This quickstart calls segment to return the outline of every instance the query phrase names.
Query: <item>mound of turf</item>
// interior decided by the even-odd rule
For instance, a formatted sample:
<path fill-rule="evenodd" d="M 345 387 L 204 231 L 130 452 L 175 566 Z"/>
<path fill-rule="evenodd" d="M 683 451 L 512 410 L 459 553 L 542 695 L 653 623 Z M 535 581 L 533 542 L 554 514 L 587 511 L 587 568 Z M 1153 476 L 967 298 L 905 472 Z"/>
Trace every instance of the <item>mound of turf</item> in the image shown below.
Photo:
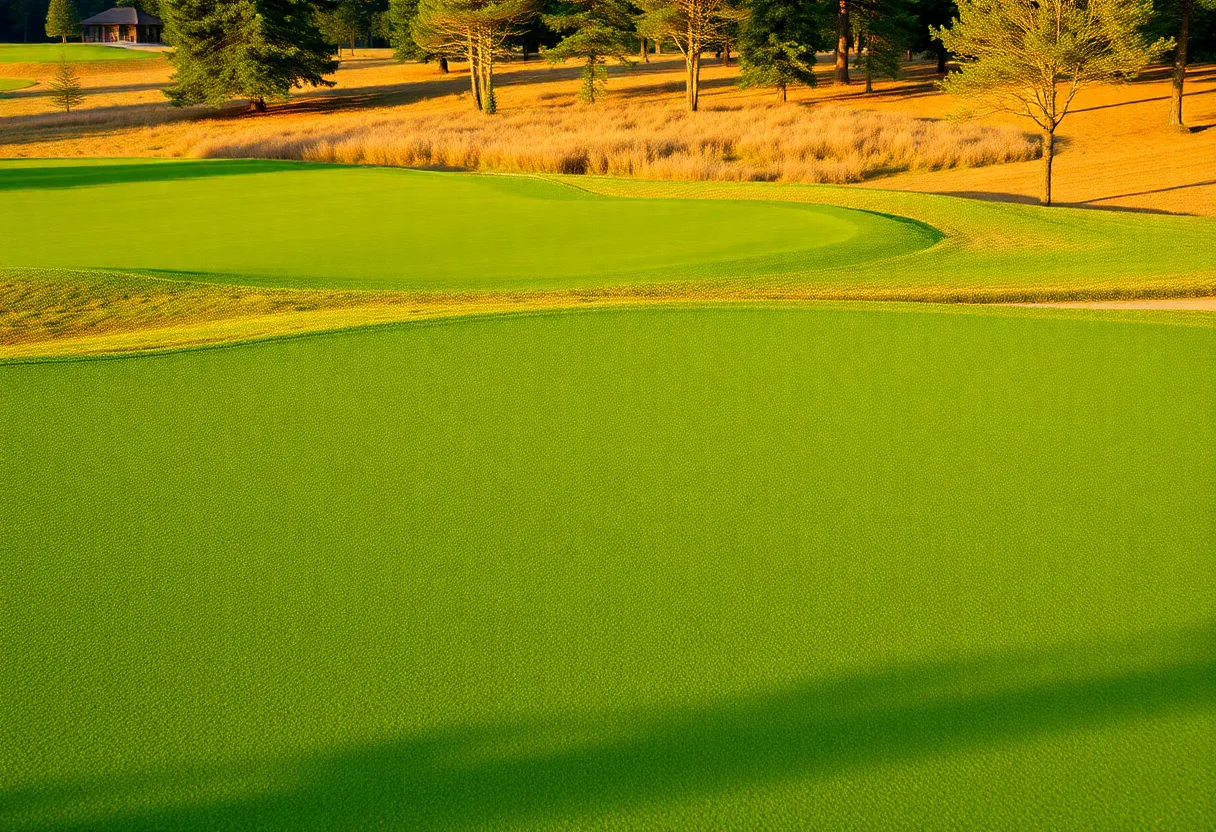
<path fill-rule="evenodd" d="M 56 63 L 62 60 L 75 63 L 138 60 L 155 58 L 161 56 L 159 52 L 91 44 L 67 44 L 47 43 L 45 44 L 0 44 L 0 64 L 9 63 Z"/>
<path fill-rule="evenodd" d="M 37 83 L 31 80 L 11 78 L 0 78 L 0 92 L 14 91 L 29 88 Z"/>
<path fill-rule="evenodd" d="M 566 185 L 528 177 L 477 176 L 390 169 L 348 168 L 279 162 L 207 161 L 158 163 L 136 162 L 98 164 L 12 163 L 0 167 L 1 217 L 14 243 L 4 248 L 0 265 L 122 268 L 210 274 L 246 284 L 405 289 L 523 289 L 618 284 L 787 272 L 813 262 L 828 268 L 907 253 L 937 241 L 931 230 L 879 216 L 834 207 L 657 199 L 627 200 L 595 196 Z M 82 229 L 65 239 L 63 227 Z"/>
<path fill-rule="evenodd" d="M 726 828 L 1210 828 L 1216 824 L 1211 738 L 1216 735 L 1216 518 L 1215 330 L 1105 321 L 1024 319 L 960 313 L 786 307 L 573 313 L 412 326 L 133 359 L 0 367 L 1 531 L 0 825 L 7 829 Z"/>

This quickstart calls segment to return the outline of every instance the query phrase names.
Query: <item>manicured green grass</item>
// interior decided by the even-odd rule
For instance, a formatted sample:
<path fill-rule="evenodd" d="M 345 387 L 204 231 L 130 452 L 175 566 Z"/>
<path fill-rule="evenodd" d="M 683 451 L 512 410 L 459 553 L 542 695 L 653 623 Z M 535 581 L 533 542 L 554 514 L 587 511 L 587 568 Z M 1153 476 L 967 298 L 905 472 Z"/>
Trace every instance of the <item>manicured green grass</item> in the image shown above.
<path fill-rule="evenodd" d="M 65 45 L 54 43 L 40 44 L 0 44 L 0 63 L 43 63 L 58 62 L 65 59 L 72 63 L 134 60 L 148 59 L 159 57 L 160 53 L 146 50 L 139 50 L 91 44 L 70 43 Z"/>
<path fill-rule="evenodd" d="M 780 294 L 863 299 L 1017 299 L 1216 292 L 1216 221 L 1209 218 L 1044 208 L 867 189 L 751 183 L 658 183 L 578 177 L 541 178 L 458 174 L 261 161 L 178 161 L 94 160 L 86 163 L 35 160 L 0 162 L 0 224 L 10 232 L 0 251 L 0 266 L 159 270 L 172 276 L 264 286 L 429 290 L 535 290 L 675 284 L 755 296 Z"/>
<path fill-rule="evenodd" d="M 133 359 L 0 366 L 0 635 L 0 825 L 6 829 L 729 828 L 1205 829 L 1215 826 L 1216 622 L 1216 330 L 1094 320 L 1006 317 L 941 309 L 785 307 L 657 309 L 509 317 L 396 327 Z"/>
<path fill-rule="evenodd" d="M 12 242 L 0 249 L 0 265 L 121 268 L 202 273 L 245 284 L 400 289 L 524 289 L 608 285 L 788 272 L 810 262 L 839 266 L 907 253 L 933 244 L 939 236 L 928 229 L 876 215 L 832 207 L 722 201 L 603 198 L 566 185 L 528 177 L 484 176 L 257 161 L 125 162 L 84 165 L 43 161 L 0 164 L 0 219 Z M 81 232 L 64 236 L 64 227 Z"/>
<path fill-rule="evenodd" d="M 24 89 L 35 85 L 37 83 L 31 80 L 10 78 L 0 78 L 0 92 L 13 91 Z"/>

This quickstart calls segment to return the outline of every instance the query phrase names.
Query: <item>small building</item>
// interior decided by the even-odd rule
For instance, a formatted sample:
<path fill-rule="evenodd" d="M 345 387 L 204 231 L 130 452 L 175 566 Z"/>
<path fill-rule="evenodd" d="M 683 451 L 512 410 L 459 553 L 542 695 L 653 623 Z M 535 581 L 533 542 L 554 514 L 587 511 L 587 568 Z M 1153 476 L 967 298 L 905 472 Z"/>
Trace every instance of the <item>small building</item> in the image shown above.
<path fill-rule="evenodd" d="M 159 17 L 144 12 L 132 7 L 115 7 L 80 22 L 83 43 L 117 43 L 160 44 L 162 40 L 163 23 Z"/>

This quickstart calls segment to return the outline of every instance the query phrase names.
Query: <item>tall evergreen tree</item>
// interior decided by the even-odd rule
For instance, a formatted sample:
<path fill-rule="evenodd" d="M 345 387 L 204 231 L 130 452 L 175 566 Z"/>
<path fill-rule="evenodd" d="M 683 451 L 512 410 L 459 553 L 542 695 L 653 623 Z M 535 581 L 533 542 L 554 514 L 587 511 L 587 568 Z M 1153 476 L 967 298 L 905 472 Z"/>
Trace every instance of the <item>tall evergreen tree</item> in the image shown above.
<path fill-rule="evenodd" d="M 915 21 L 905 0 L 854 0 L 851 19 L 856 47 L 856 64 L 864 73 L 866 93 L 872 93 L 874 77 L 898 78 L 901 68 L 901 59 L 908 48 L 912 38 L 911 34 Z"/>
<path fill-rule="evenodd" d="M 959 16 L 952 27 L 933 31 L 945 47 L 964 60 L 962 71 L 949 76 L 941 84 L 946 91 L 978 101 L 992 109 L 1009 112 L 1030 118 L 1041 129 L 1043 168 L 1042 204 L 1051 205 L 1055 131 L 1069 111 L 1077 92 L 1085 86 L 1131 78 L 1173 45 L 1169 40 L 1148 41 L 1143 33 L 1152 13 L 1152 0 L 959 0 Z"/>
<path fill-rule="evenodd" d="M 950 53 L 938 38 L 933 37 L 932 30 L 946 26 L 958 15 L 957 0 L 911 0 L 911 13 L 915 20 L 912 30 L 910 49 L 917 52 L 930 52 L 936 57 L 938 75 L 945 75 L 950 57 Z"/>
<path fill-rule="evenodd" d="M 79 32 L 80 17 L 73 0 L 50 0 L 46 20 L 46 33 L 48 37 L 60 37 L 62 43 L 66 43 L 68 37 L 75 37 Z"/>
<path fill-rule="evenodd" d="M 379 0 L 333 0 L 319 5 L 316 15 L 317 27 L 326 38 L 338 47 L 340 53 L 341 45 L 347 44 L 354 56 L 357 41 L 365 39 L 370 41 L 380 16 L 389 6 Z"/>
<path fill-rule="evenodd" d="M 571 0 L 558 12 L 543 16 L 544 23 L 557 33 L 568 33 L 553 47 L 542 51 L 548 61 L 556 63 L 571 58 L 581 59 L 584 63 L 583 76 L 578 98 L 582 103 L 593 104 L 604 95 L 607 76 L 606 64 L 609 57 L 628 64 L 627 53 L 632 52 L 636 38 L 633 21 L 633 10 L 626 0 Z"/>
<path fill-rule="evenodd" d="M 335 71 L 338 65 L 330 53 L 330 48 L 316 26 L 313 6 L 305 0 L 165 0 L 166 23 L 165 38 L 174 48 L 168 56 L 175 69 L 172 85 L 164 93 L 176 107 L 203 104 L 217 108 L 232 98 L 247 98 L 255 110 L 265 110 L 267 100 L 285 100 L 295 86 L 334 86 L 325 76 Z"/>
<path fill-rule="evenodd" d="M 816 81 L 813 71 L 816 52 L 827 44 L 824 34 L 827 11 L 822 4 L 805 0 L 750 0 L 746 6 L 747 16 L 741 23 L 738 42 L 740 53 L 740 84 L 744 87 L 775 88 L 780 101 L 786 101 L 788 86 L 794 84 L 814 86 Z"/>

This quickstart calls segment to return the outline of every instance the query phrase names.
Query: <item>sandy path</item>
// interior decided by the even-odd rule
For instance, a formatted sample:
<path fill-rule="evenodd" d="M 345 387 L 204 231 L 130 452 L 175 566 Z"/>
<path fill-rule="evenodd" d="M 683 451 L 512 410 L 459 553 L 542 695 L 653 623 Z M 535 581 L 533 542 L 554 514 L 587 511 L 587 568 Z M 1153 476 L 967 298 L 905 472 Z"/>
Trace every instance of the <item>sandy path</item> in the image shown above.
<path fill-rule="evenodd" d="M 1017 306 L 1038 307 L 1096 309 L 1116 310 L 1122 309 L 1186 310 L 1197 311 L 1216 311 L 1216 297 L 1145 299 L 1100 301 L 1079 301 L 1011 304 Z"/>

